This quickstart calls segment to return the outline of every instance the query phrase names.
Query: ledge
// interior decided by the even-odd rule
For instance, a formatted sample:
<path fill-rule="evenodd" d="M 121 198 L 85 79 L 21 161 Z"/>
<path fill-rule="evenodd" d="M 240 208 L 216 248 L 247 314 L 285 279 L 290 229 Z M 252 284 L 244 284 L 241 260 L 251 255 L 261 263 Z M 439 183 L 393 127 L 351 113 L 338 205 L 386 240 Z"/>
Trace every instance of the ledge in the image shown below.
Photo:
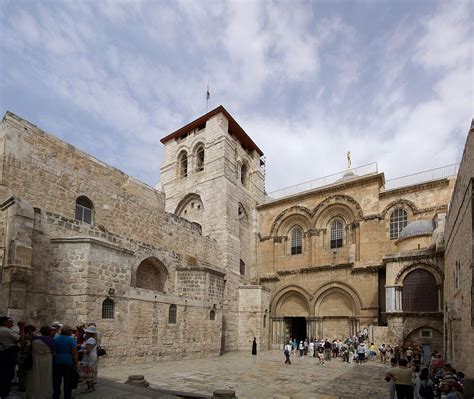
<path fill-rule="evenodd" d="M 98 245 L 126 253 L 130 255 L 134 255 L 134 251 L 129 250 L 109 243 L 95 238 L 87 237 L 66 237 L 64 238 L 52 238 L 51 241 L 53 243 L 67 243 L 76 244 L 85 243 L 93 245 Z"/>

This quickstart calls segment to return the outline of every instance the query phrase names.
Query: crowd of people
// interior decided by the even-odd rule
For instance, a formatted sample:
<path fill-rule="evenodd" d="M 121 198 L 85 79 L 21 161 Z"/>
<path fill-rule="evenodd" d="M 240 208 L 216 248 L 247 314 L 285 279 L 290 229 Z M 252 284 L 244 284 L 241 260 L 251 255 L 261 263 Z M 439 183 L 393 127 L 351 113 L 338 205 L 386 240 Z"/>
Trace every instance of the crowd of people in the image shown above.
<path fill-rule="evenodd" d="M 403 348 L 396 346 L 392 347 L 383 343 L 377 348 L 375 344 L 368 340 L 368 334 L 366 330 L 344 340 L 336 339 L 331 341 L 327 339 L 319 339 L 303 340 L 289 339 L 284 346 L 285 364 L 291 364 L 291 355 L 301 358 L 308 356 L 318 359 L 317 365 L 325 366 L 326 362 L 340 358 L 343 362 L 359 364 L 379 359 L 382 364 L 390 363 L 390 367 L 387 372 L 385 378 L 387 385 L 389 399 L 432 399 L 436 398 L 451 399 L 461 399 L 463 390 L 464 374 L 454 369 L 449 363 L 445 363 L 441 354 L 434 351 L 430 359 L 423 359 L 421 348 L 414 345 Z"/>
<path fill-rule="evenodd" d="M 1 399 L 13 398 L 11 390 L 13 384 L 18 384 L 17 391 L 26 393 L 27 399 L 59 399 L 63 390 L 64 399 L 71 399 L 73 389 L 77 388 L 79 382 L 84 382 L 85 392 L 94 392 L 96 383 L 98 354 L 102 351 L 99 345 L 99 333 L 94 323 L 72 327 L 56 321 L 39 329 L 35 326 L 19 321 L 15 326 L 14 319 L 3 315 L 0 319 L 0 395 Z"/>

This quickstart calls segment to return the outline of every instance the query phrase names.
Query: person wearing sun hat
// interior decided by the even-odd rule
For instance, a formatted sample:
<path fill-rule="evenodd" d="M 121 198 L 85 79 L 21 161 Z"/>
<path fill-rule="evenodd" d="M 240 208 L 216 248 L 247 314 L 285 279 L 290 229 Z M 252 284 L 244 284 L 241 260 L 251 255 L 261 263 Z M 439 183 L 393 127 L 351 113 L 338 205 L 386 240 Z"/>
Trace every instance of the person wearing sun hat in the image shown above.
<path fill-rule="evenodd" d="M 87 334 L 87 339 L 83 345 L 82 344 L 81 350 L 85 352 L 82 360 L 79 365 L 79 373 L 86 383 L 87 387 L 86 392 L 90 392 L 95 391 L 96 378 L 97 374 L 97 347 L 98 343 L 97 336 L 98 332 L 96 326 L 91 324 L 83 331 Z"/>

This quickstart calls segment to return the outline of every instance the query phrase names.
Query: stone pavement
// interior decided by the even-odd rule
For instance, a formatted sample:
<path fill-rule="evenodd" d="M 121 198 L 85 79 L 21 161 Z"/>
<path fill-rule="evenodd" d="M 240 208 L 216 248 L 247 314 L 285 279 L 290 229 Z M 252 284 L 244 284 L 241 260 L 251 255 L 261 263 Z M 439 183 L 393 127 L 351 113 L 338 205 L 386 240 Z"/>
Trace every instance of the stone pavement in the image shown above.
<path fill-rule="evenodd" d="M 273 398 L 278 399 L 301 399 L 370 398 L 379 399 L 386 398 L 386 384 L 383 378 L 388 367 L 377 362 L 370 362 L 360 365 L 343 363 L 341 358 L 326 362 L 327 366 L 318 366 L 316 358 L 310 357 L 301 358 L 292 356 L 292 365 L 285 365 L 283 352 L 277 351 L 263 351 L 254 357 L 248 352 L 231 352 L 219 357 L 204 359 L 170 361 L 141 365 L 122 365 L 99 368 L 99 376 L 117 382 L 124 382 L 130 374 L 142 374 L 150 384 L 150 387 L 170 391 L 181 391 L 211 396 L 214 389 L 228 388 L 235 391 L 239 399 Z"/>

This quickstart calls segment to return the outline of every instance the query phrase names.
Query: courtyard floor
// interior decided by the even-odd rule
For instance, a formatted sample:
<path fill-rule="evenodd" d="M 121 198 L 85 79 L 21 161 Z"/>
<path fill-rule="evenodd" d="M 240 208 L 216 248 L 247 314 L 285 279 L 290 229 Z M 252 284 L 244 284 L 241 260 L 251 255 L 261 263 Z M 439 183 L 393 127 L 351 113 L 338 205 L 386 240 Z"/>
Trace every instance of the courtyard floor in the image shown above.
<path fill-rule="evenodd" d="M 360 365 L 343 363 L 341 358 L 326 362 L 326 366 L 319 366 L 316 358 L 310 357 L 302 358 L 291 356 L 292 365 L 284 365 L 284 354 L 279 351 L 263 351 L 253 357 L 249 352 L 232 352 L 215 358 L 160 362 L 152 364 L 127 366 L 122 365 L 99 368 L 99 377 L 123 383 L 131 374 L 143 374 L 152 388 L 173 391 L 181 391 L 211 396 L 214 389 L 231 389 L 235 391 L 239 399 L 290 398 L 294 399 L 373 398 L 387 398 L 386 384 L 383 378 L 388 367 L 377 362 L 370 362 Z"/>

